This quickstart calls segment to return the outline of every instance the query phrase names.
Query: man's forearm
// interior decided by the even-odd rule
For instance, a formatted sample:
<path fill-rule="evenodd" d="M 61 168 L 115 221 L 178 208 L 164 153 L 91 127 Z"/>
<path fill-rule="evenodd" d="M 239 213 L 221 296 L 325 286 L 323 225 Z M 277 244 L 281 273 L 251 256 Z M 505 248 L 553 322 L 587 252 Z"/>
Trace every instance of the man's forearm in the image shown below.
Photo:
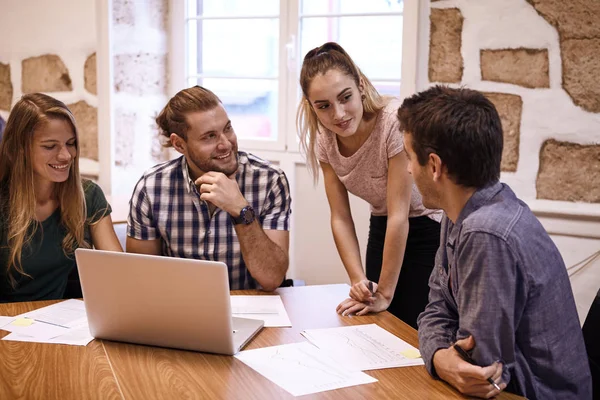
<path fill-rule="evenodd" d="M 270 291 L 275 290 L 282 282 L 288 269 L 289 259 L 286 252 L 277 244 L 270 239 L 256 220 L 249 225 L 239 224 L 234 226 L 240 243 L 243 258 L 247 268 L 251 275 L 265 290 Z"/>

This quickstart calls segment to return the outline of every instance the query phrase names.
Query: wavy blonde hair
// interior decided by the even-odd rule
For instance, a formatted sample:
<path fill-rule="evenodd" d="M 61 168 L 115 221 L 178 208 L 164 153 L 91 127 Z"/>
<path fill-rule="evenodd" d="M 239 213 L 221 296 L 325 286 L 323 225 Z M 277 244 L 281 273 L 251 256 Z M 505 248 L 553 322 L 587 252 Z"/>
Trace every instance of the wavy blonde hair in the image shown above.
<path fill-rule="evenodd" d="M 367 121 L 376 116 L 385 105 L 385 101 L 372 84 L 342 47 L 334 42 L 328 42 L 311 50 L 304 57 L 300 75 L 300 84 L 303 95 L 297 110 L 296 119 L 296 125 L 302 151 L 307 159 L 307 165 L 313 177 L 315 185 L 318 181 L 319 164 L 315 152 L 316 136 L 322 126 L 308 98 L 308 92 L 313 79 L 317 76 L 326 74 L 330 69 L 336 69 L 352 78 L 358 87 L 362 82 L 364 89 L 362 93 L 365 97 L 363 101 L 364 114 L 363 119 Z"/>
<path fill-rule="evenodd" d="M 21 257 L 23 247 L 30 242 L 40 224 L 35 218 L 36 203 L 32 157 L 34 132 L 43 127 L 50 120 L 58 119 L 68 122 L 74 131 L 76 142 L 76 155 L 71 166 L 68 179 L 64 182 L 55 184 L 55 192 L 61 212 L 61 223 L 68 231 L 62 242 L 63 252 L 70 257 L 78 245 L 89 247 L 84 238 L 84 229 L 86 217 L 86 207 L 83 187 L 78 165 L 80 150 L 76 125 L 73 115 L 65 104 L 49 96 L 39 93 L 24 95 L 11 110 L 0 146 L 0 206 L 4 214 L 8 216 L 5 231 L 9 252 L 6 272 L 11 285 L 15 288 L 16 282 L 11 271 L 16 271 L 22 275 L 28 276 L 22 268 Z"/>

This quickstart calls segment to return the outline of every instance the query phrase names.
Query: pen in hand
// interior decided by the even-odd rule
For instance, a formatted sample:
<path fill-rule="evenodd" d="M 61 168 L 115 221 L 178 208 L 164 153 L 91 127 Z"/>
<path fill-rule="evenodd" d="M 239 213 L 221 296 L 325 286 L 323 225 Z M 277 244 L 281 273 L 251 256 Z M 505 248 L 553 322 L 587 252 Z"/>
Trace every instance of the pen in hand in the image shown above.
<path fill-rule="evenodd" d="M 371 296 L 374 296 L 373 283 L 372 281 L 368 281 L 368 288 L 371 294 Z"/>
<path fill-rule="evenodd" d="M 458 345 L 454 344 L 453 346 L 455 350 L 456 350 L 463 360 L 473 365 L 477 365 L 467 352 Z M 487 377 L 487 381 L 494 386 L 494 388 L 500 391 L 501 391 L 501 389 L 491 377 Z"/>

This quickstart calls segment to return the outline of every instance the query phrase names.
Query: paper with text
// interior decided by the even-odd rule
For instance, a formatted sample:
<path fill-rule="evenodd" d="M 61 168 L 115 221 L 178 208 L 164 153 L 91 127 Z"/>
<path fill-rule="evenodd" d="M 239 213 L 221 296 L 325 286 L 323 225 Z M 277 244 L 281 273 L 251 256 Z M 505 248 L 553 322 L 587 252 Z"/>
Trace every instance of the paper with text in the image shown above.
<path fill-rule="evenodd" d="M 12 332 L 1 340 L 6 340 L 47 343 L 77 345 L 84 346 L 94 339 L 89 332 L 87 317 L 83 300 L 71 299 L 19 315 L 12 319 L 16 321 L 25 320 L 30 320 L 34 322 L 29 325 L 12 323 L 1 327 L 2 329 Z"/>
<path fill-rule="evenodd" d="M 2 329 L 10 332 L 31 337 L 43 341 L 66 333 L 71 329 L 46 323 L 31 319 L 22 319 L 18 318 L 11 324 L 5 325 Z M 18 322 L 22 320 L 30 321 L 26 324 Z"/>
<path fill-rule="evenodd" d="M 278 295 L 252 296 L 240 295 L 241 296 L 233 295 L 231 299 L 232 316 L 234 317 L 263 320 L 266 327 L 292 327 L 291 322 L 280 296 Z"/>
<path fill-rule="evenodd" d="M 424 364 L 422 358 L 414 358 L 418 353 L 417 349 L 384 329 L 375 324 L 360 325 L 321 329 L 311 329 L 303 331 L 302 335 L 320 349 L 327 353 L 330 357 L 348 368 L 362 371 L 367 370 L 420 365 Z"/>
<path fill-rule="evenodd" d="M 84 302 L 76 299 L 71 299 L 57 303 L 16 316 L 19 317 L 28 317 L 36 320 L 69 328 L 81 326 L 83 324 L 87 325 L 87 315 L 85 309 Z"/>
<path fill-rule="evenodd" d="M 341 363 L 334 361 L 310 343 L 297 343 L 243 351 L 234 356 L 249 366 L 265 377 L 293 395 L 298 396 L 363 384 L 376 382 L 377 380 L 362 372 L 348 370 Z"/>

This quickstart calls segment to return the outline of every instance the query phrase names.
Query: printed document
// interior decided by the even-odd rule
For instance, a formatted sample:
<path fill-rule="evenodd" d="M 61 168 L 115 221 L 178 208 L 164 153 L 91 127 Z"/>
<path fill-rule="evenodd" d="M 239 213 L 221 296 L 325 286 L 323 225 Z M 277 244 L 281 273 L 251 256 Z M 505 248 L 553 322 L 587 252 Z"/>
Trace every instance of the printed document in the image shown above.
<path fill-rule="evenodd" d="M 349 370 L 343 364 L 333 360 L 308 342 L 297 343 L 263 348 L 239 352 L 235 357 L 242 361 L 262 375 L 293 395 L 298 396 L 363 384 L 376 382 L 377 380 L 362 372 Z"/>
<path fill-rule="evenodd" d="M 290 320 L 280 296 L 276 295 L 255 296 L 249 295 L 233 295 L 231 298 L 232 317 L 236 317 L 252 319 L 263 320 L 265 327 L 292 327 Z"/>
<path fill-rule="evenodd" d="M 424 363 L 417 349 L 384 329 L 375 324 L 360 325 L 321 329 L 309 329 L 302 332 L 304 337 L 339 363 L 350 369 L 361 370 L 368 370 L 408 366 L 423 365 Z"/>
<path fill-rule="evenodd" d="M 64 344 L 86 346 L 93 338 L 89 331 L 84 302 L 80 300 L 71 299 L 13 317 L 9 317 L 14 320 L 1 326 L 1 329 L 12 332 L 1 339 L 4 340 Z M 3 324 L 4 319 L 0 319 L 0 324 Z"/>

